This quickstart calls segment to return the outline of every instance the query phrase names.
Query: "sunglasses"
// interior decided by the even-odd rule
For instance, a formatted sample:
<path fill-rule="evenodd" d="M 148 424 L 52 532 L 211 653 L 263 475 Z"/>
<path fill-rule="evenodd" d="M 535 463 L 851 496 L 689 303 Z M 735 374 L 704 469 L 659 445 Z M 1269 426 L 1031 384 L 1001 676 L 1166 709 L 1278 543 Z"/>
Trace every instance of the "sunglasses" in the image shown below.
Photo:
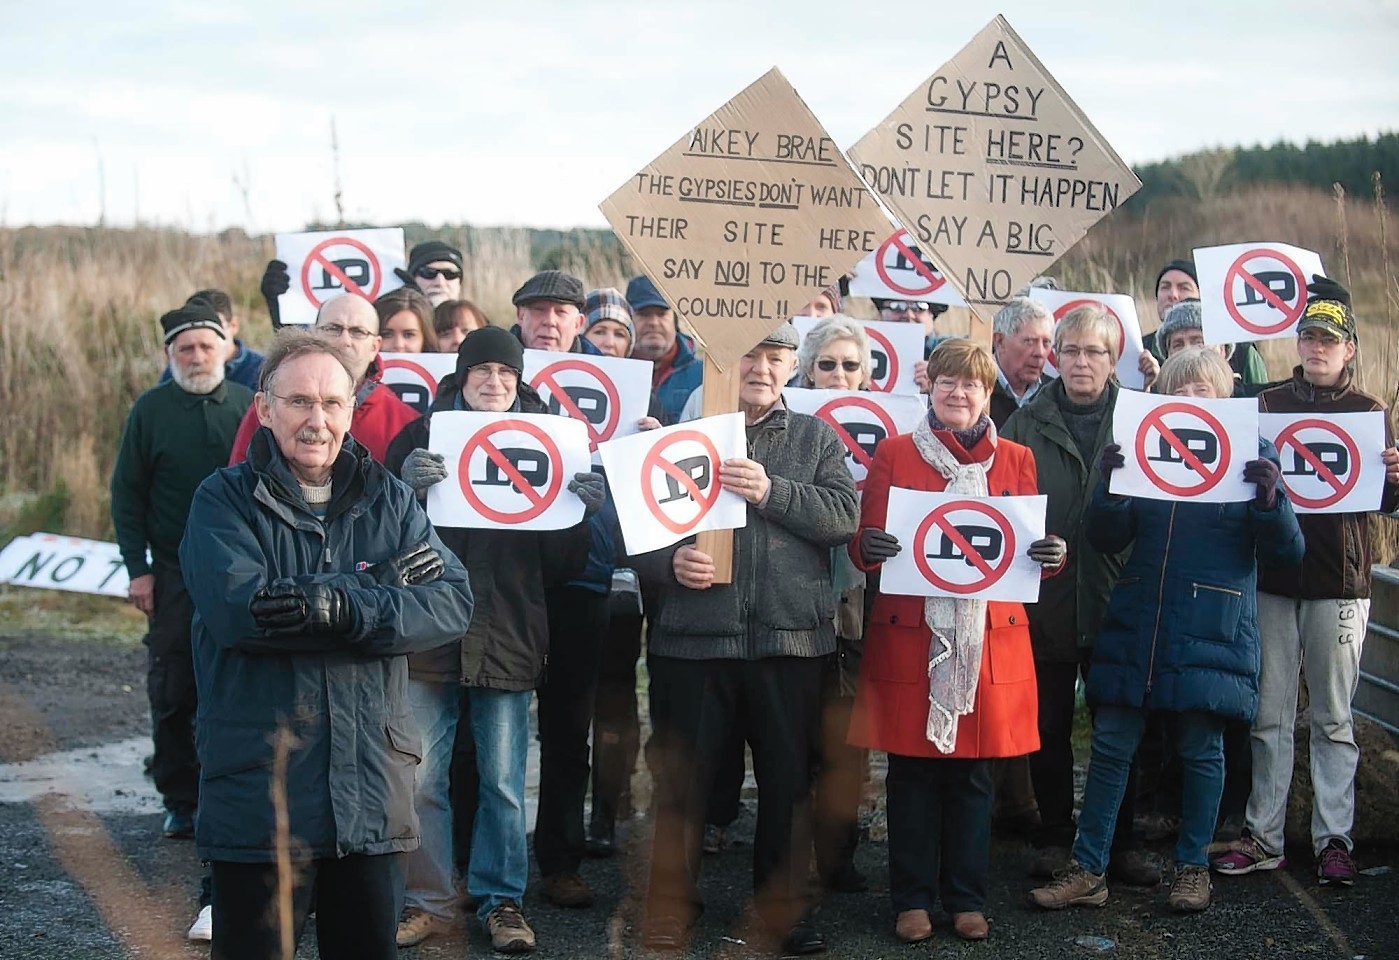
<path fill-rule="evenodd" d="M 885 305 L 887 309 L 897 312 L 911 309 L 918 312 L 926 311 L 930 310 L 931 306 L 928 302 L 906 301 L 901 301 L 894 300 L 887 301 Z"/>
<path fill-rule="evenodd" d="M 424 266 L 419 268 L 415 271 L 415 275 L 420 278 L 429 280 L 434 279 L 440 276 L 450 281 L 461 279 L 462 271 L 450 268 L 442 269 Z"/>
<path fill-rule="evenodd" d="M 862 364 L 858 361 L 853 360 L 837 361 L 833 359 L 825 358 L 817 360 L 815 364 L 818 369 L 824 372 L 831 372 L 835 370 L 838 365 L 847 373 L 855 373 L 861 370 Z"/>

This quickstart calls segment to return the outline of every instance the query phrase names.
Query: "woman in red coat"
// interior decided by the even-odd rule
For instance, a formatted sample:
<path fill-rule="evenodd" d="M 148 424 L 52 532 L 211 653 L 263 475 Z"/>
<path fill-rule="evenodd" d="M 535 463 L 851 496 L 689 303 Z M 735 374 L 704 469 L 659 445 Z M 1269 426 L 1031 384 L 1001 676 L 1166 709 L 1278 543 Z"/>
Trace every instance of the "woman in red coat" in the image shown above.
<path fill-rule="evenodd" d="M 983 940 L 989 932 L 983 912 L 986 896 L 992 805 L 991 758 L 1021 756 L 1039 749 L 1036 682 L 1026 615 L 1022 604 L 968 599 L 887 595 L 878 591 L 868 625 L 850 733 L 852 743 L 888 753 L 887 800 L 891 894 L 897 914 L 895 933 L 907 943 L 931 937 L 930 911 L 939 894 L 958 937 Z M 986 411 L 997 378 L 994 362 L 984 349 L 964 339 L 942 343 L 929 358 L 931 412 L 912 434 L 890 438 L 878 446 L 863 495 L 860 529 L 850 548 L 852 558 L 875 586 L 880 565 L 901 550 L 897 539 L 885 531 L 889 487 L 980 496 L 1035 495 L 1037 490 L 1034 456 L 1023 446 L 999 439 Z M 1065 541 L 1051 536 L 1031 544 L 1028 554 L 1051 573 L 1064 563 Z"/>

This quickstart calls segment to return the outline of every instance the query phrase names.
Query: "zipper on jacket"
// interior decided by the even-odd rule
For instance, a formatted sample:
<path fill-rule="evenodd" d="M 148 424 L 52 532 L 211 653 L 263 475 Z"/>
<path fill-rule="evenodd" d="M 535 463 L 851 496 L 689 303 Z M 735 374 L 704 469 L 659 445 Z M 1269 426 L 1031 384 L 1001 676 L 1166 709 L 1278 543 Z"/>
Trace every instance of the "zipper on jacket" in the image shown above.
<path fill-rule="evenodd" d="M 1148 697 L 1152 688 L 1154 668 L 1154 661 L 1163 607 L 1164 593 L 1164 582 L 1166 578 L 1166 572 L 1170 559 L 1170 546 L 1174 528 L 1174 515 L 1176 511 L 1176 505 L 1173 501 L 1168 519 L 1166 542 L 1164 551 L 1158 588 L 1157 612 L 1149 654 L 1148 670 L 1145 693 Z"/>
<path fill-rule="evenodd" d="M 1242 591 L 1208 584 L 1204 584 L 1192 582 L 1192 597 L 1197 599 L 1200 590 L 1211 591 L 1242 598 Z"/>

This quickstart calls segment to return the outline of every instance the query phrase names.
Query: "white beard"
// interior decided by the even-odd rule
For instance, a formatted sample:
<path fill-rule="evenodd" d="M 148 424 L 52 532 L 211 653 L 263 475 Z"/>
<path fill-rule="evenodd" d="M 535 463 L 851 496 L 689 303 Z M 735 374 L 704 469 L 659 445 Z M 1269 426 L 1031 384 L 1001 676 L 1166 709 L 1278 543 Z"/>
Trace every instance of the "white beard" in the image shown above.
<path fill-rule="evenodd" d="M 187 374 L 182 371 L 178 364 L 171 362 L 171 377 L 182 390 L 193 395 L 206 395 L 214 391 L 225 379 L 225 369 L 222 363 L 217 364 L 214 370 L 207 373 Z"/>

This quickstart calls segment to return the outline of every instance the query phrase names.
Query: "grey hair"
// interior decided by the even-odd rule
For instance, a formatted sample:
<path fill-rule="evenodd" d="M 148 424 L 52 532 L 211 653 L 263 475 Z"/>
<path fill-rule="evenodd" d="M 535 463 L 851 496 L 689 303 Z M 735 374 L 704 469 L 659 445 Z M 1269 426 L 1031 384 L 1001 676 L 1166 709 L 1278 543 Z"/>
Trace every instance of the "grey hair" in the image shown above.
<path fill-rule="evenodd" d="M 1156 386 L 1161 395 L 1172 395 L 1184 385 L 1197 382 L 1211 384 L 1217 398 L 1228 398 L 1232 396 L 1234 385 L 1234 373 L 1216 348 L 1208 345 L 1183 349 L 1173 353 L 1161 367 Z"/>
<path fill-rule="evenodd" d="M 872 372 L 872 361 L 869 339 L 864 327 L 860 322 L 842 314 L 836 314 L 822 319 L 808 332 L 798 351 L 798 369 L 805 384 L 813 382 L 814 364 L 821 350 L 832 341 L 849 340 L 855 343 L 860 357 L 862 373 L 861 386 L 867 384 Z"/>
<path fill-rule="evenodd" d="M 287 327 L 279 332 L 272 346 L 267 352 L 259 375 L 258 388 L 262 394 L 271 394 L 280 368 L 289 362 L 303 356 L 320 354 L 332 357 L 346 373 L 353 395 L 356 380 L 343 349 L 335 343 L 304 329 Z"/>
<path fill-rule="evenodd" d="M 1087 334 L 1098 337 L 1106 346 L 1114 359 L 1120 357 L 1122 349 L 1122 341 L 1121 332 L 1117 323 L 1109 317 L 1104 309 L 1096 304 L 1089 304 L 1070 311 L 1061 319 L 1055 328 L 1054 337 L 1054 350 L 1057 355 L 1061 351 L 1063 342 L 1067 337 L 1082 334 Z"/>
<path fill-rule="evenodd" d="M 1053 320 L 1052 314 L 1044 304 L 1024 296 L 1017 296 L 1011 300 L 994 315 L 992 332 L 1007 337 L 1015 336 L 1030 319 L 1040 319 Z"/>

